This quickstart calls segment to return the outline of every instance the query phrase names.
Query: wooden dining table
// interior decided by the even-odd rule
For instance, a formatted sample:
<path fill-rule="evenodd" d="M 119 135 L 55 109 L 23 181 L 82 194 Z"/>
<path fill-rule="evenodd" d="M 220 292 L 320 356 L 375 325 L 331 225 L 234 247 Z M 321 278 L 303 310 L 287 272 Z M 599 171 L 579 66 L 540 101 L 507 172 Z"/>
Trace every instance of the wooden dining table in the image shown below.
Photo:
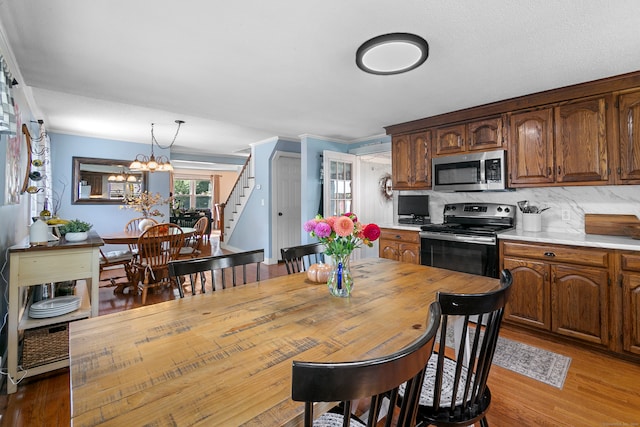
<path fill-rule="evenodd" d="M 497 279 L 377 258 L 352 262 L 354 289 L 350 298 L 331 297 L 326 285 L 309 283 L 305 273 L 293 274 L 205 294 L 201 294 L 71 323 L 69 340 L 73 426 L 171 425 L 184 426 L 301 426 L 305 404 L 290 399 L 292 360 L 334 362 L 366 359 L 389 354 L 411 343 L 424 331 L 428 307 L 439 291 L 466 293 L 486 292 L 500 287 Z M 329 409 L 332 404 L 326 403 L 318 406 L 316 413 Z"/>
<path fill-rule="evenodd" d="M 142 232 L 136 229 L 134 230 L 125 230 L 116 232 L 101 234 L 100 236 L 106 244 L 136 244 Z M 195 228 L 189 227 L 181 227 L 184 235 L 185 239 L 191 236 L 195 233 Z"/>

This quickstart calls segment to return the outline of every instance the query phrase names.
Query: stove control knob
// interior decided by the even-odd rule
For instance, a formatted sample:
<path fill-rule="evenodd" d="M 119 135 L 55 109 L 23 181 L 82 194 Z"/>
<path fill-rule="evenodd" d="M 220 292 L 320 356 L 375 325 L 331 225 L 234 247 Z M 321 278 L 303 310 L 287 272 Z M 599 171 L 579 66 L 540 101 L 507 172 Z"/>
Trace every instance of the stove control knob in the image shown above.
<path fill-rule="evenodd" d="M 497 207 L 497 212 L 502 212 L 503 208 L 502 210 L 502 207 L 498 206 L 500 207 Z"/>
<path fill-rule="evenodd" d="M 506 207 L 504 210 L 505 213 L 509 213 L 510 212 L 510 208 Z"/>

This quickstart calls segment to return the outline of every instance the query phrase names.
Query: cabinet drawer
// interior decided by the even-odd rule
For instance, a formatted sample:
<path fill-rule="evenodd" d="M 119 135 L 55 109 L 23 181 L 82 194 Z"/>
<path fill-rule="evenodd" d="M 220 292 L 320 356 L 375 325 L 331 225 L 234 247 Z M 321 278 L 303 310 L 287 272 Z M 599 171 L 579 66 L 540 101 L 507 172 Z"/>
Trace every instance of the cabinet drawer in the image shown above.
<path fill-rule="evenodd" d="M 503 248 L 504 251 L 503 256 L 510 256 L 530 258 L 545 260 L 549 262 L 573 263 L 583 265 L 602 267 L 608 267 L 609 264 L 608 251 L 599 249 L 583 248 L 568 246 L 539 245 L 511 242 L 504 242 Z"/>
<path fill-rule="evenodd" d="M 621 267 L 623 270 L 640 272 L 640 253 L 634 252 L 636 253 L 624 253 L 624 252 L 620 254 L 621 258 Z"/>
<path fill-rule="evenodd" d="M 399 241 L 410 243 L 420 243 L 419 232 L 417 231 L 413 231 L 393 229 L 388 229 L 382 228 L 381 231 L 380 239 L 384 239 L 388 240 Z"/>

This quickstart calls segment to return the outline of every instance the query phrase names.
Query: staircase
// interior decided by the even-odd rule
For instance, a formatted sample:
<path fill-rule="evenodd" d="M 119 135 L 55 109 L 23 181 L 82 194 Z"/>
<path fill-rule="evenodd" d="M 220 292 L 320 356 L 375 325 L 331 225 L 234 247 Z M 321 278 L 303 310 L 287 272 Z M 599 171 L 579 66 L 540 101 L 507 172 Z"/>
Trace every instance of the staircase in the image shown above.
<path fill-rule="evenodd" d="M 254 188 L 254 178 L 252 175 L 253 170 L 251 154 L 247 160 L 235 183 L 233 188 L 226 201 L 220 205 L 220 222 L 221 234 L 220 241 L 228 240 L 231 236 L 243 211 L 248 199 Z"/>

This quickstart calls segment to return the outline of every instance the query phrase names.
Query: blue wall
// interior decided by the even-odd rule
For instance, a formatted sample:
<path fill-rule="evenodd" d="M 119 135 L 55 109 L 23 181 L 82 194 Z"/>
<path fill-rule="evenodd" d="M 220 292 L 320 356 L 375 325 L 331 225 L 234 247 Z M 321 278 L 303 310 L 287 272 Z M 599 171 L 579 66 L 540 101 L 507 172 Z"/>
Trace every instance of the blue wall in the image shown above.
<path fill-rule="evenodd" d="M 272 209 L 271 166 L 272 159 L 277 151 L 300 153 L 300 144 L 296 141 L 287 140 L 282 138 L 275 138 L 253 145 L 252 156 L 254 164 L 255 187 L 247 202 L 231 237 L 226 243 L 231 247 L 243 250 L 265 249 L 265 259 L 271 258 L 272 236 L 272 220 L 271 213 Z M 261 204 L 264 199 L 264 206 Z"/>
<path fill-rule="evenodd" d="M 59 194 L 62 190 L 62 183 L 66 184 L 59 213 L 60 218 L 73 219 L 77 218 L 91 223 L 95 231 L 99 234 L 121 231 L 126 223 L 131 219 L 140 216 L 138 212 L 128 209 L 120 209 L 119 205 L 72 205 L 72 179 L 73 157 L 89 157 L 122 160 L 130 160 L 140 153 L 148 155 L 150 151 L 150 144 L 144 144 L 50 133 L 52 168 L 56 177 L 53 181 L 53 187 Z M 153 193 L 160 193 L 165 197 L 169 197 L 170 175 L 163 172 L 149 173 L 148 190 Z M 158 208 L 166 215 L 157 220 L 168 222 L 169 218 L 169 206 L 165 205 Z M 169 156 L 169 151 L 155 147 L 155 154 Z"/>

